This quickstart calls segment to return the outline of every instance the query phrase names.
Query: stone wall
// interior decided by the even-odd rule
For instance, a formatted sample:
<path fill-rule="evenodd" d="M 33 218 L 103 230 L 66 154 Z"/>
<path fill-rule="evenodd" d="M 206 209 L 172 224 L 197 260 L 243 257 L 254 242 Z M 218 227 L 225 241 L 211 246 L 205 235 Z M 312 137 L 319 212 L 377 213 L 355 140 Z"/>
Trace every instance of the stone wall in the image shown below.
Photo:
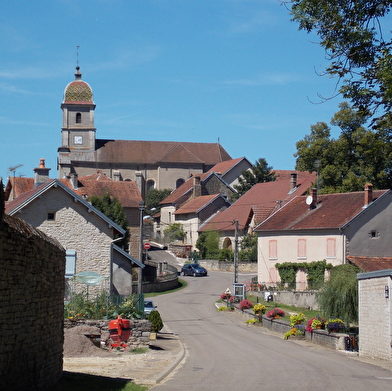
<path fill-rule="evenodd" d="M 359 282 L 359 306 L 358 310 L 359 316 L 359 356 L 365 356 L 391 361 L 392 359 L 392 346 L 391 348 L 392 334 L 392 269 L 384 270 L 366 273 L 361 273 L 357 275 Z"/>
<path fill-rule="evenodd" d="M 127 344 L 129 350 L 131 350 L 139 348 L 148 347 L 150 343 L 151 322 L 147 320 L 142 319 L 140 320 L 130 320 L 131 334 Z M 105 344 L 109 345 L 109 339 L 110 335 L 109 330 L 109 320 L 81 320 L 75 321 L 65 320 L 64 327 L 67 328 L 83 325 L 98 327 L 101 331 L 101 341 L 105 342 Z"/>
<path fill-rule="evenodd" d="M 5 215 L 0 217 L 0 386 L 1 390 L 27 390 L 32 391 L 50 389 L 58 380 L 62 374 L 63 342 L 63 310 L 65 263 L 65 251 L 58 242 L 19 219 Z"/>
<path fill-rule="evenodd" d="M 234 272 L 234 262 L 221 262 L 217 260 L 199 260 L 199 264 L 204 267 L 208 270 L 213 271 L 219 271 Z M 257 267 L 257 262 L 238 262 L 238 273 L 255 273 L 257 276 L 258 265 Z"/>

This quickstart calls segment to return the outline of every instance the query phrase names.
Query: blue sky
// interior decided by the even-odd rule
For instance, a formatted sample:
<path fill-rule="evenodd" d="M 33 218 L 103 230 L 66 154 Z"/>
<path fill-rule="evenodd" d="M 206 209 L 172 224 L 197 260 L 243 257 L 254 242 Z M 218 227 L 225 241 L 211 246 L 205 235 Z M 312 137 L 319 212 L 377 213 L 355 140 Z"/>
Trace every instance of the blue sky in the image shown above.
<path fill-rule="evenodd" d="M 335 80 L 319 76 L 326 64 L 324 52 L 317 44 L 317 37 L 299 31 L 296 23 L 291 22 L 289 12 L 276 0 L 20 0 L 3 2 L 0 15 L 0 48 L 2 55 L 0 66 L 0 175 L 6 180 L 9 168 L 21 164 L 14 174 L 32 177 L 41 157 L 46 159 L 46 166 L 51 168 L 50 177 L 57 177 L 56 159 L 61 140 L 62 115 L 60 107 L 66 85 L 73 80 L 77 61 L 76 46 L 80 46 L 78 60 L 84 80 L 92 87 L 96 104 L 95 123 L 98 138 L 165 141 L 220 142 L 233 158 L 245 156 L 253 163 L 262 156 L 275 169 L 295 169 L 295 143 L 309 133 L 310 126 L 319 121 L 329 122 L 341 101 L 339 97 L 321 104 L 318 95 L 329 96 L 334 93 Z"/>

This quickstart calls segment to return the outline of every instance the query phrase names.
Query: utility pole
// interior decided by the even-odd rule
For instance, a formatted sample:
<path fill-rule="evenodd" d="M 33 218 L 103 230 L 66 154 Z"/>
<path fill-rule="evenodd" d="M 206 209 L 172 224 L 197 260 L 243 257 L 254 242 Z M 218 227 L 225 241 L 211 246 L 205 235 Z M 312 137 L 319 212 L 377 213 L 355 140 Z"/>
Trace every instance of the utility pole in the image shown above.
<path fill-rule="evenodd" d="M 139 252 L 139 262 L 143 264 L 143 235 L 143 216 L 145 207 L 144 206 L 144 202 L 140 200 L 139 204 L 139 208 L 140 226 L 140 231 Z M 142 293 L 142 269 L 143 268 L 139 267 L 138 274 L 138 292 L 137 292 L 140 296 Z"/>
<path fill-rule="evenodd" d="M 238 283 L 238 220 L 236 220 L 234 221 L 235 229 L 235 239 L 234 258 L 234 284 Z"/>

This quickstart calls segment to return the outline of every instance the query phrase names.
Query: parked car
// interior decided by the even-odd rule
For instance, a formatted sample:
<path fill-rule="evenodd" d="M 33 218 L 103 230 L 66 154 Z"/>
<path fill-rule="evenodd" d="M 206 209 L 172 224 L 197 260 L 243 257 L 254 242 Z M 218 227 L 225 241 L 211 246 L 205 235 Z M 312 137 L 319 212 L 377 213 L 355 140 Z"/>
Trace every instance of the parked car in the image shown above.
<path fill-rule="evenodd" d="M 153 301 L 148 299 L 145 299 L 144 302 L 144 313 L 145 315 L 149 315 L 150 313 L 156 309 L 156 306 L 154 306 Z"/>
<path fill-rule="evenodd" d="M 190 264 L 185 264 L 182 268 L 180 274 L 183 276 L 187 275 L 198 276 L 207 276 L 207 270 L 203 267 L 196 263 L 192 263 Z"/>

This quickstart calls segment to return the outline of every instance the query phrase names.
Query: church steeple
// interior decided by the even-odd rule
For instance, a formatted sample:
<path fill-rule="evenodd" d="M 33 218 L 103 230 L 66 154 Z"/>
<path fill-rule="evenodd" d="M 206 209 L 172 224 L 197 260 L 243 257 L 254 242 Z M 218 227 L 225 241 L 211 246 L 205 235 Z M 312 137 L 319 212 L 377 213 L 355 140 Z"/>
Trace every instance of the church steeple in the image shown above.
<path fill-rule="evenodd" d="M 82 74 L 79 66 L 76 66 L 75 79 L 67 85 L 64 91 L 63 101 L 61 107 L 63 114 L 62 137 L 62 151 L 68 150 L 95 151 L 95 136 L 94 115 L 95 105 L 93 99 L 93 93 L 89 84 L 82 80 Z"/>

